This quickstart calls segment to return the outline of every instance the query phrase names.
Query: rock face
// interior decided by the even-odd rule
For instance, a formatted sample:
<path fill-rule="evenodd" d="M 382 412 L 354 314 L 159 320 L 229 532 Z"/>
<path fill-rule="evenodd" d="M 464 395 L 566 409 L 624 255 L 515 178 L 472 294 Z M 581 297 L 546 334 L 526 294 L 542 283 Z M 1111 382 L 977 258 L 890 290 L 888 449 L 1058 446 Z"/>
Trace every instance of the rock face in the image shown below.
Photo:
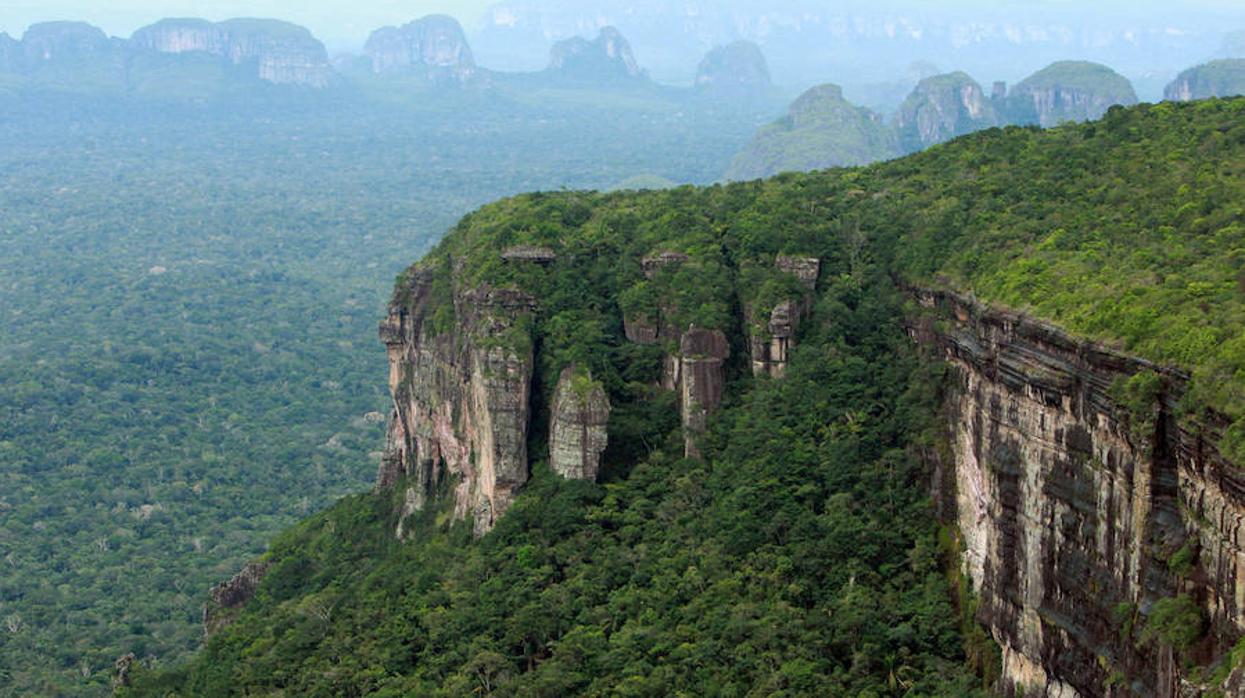
<path fill-rule="evenodd" d="M 749 341 L 753 375 L 765 375 L 777 378 L 783 377 L 790 358 L 790 352 L 795 346 L 798 327 L 811 311 L 820 269 L 820 259 L 806 258 L 779 255 L 774 264 L 782 272 L 794 275 L 805 290 L 799 297 L 784 299 L 774 306 L 765 327 L 759 327 L 749 324 Z"/>
<path fill-rule="evenodd" d="M 806 91 L 791 105 L 788 117 L 760 130 L 747 148 L 736 157 L 726 175 L 728 180 L 746 180 L 770 176 L 786 171 L 808 171 L 833 167 L 863 165 L 899 155 L 898 143 L 894 131 L 887 126 L 881 116 L 867 109 L 853 105 L 844 98 L 840 86 L 824 85 Z"/>
<path fill-rule="evenodd" d="M 1192 651 L 1221 657 L 1245 631 L 1245 472 L 1224 460 L 1204 437 L 1182 428 L 1174 415 L 1185 381 L 1184 376 L 1067 336 L 1055 328 L 1009 312 L 995 311 L 953 294 L 922 292 L 917 297 L 942 323 L 928 318 L 912 329 L 917 338 L 940 347 L 958 375 L 947 403 L 954 460 L 938 478 L 940 497 L 963 537 L 964 565 L 981 600 L 978 617 L 1003 649 L 1004 680 L 1030 696 L 1197 696 L 1203 689 L 1188 683 L 1174 650 L 1160 640 L 1144 640 L 1141 632 L 1157 601 L 1184 595 L 1196 602 L 1207 622 L 1207 634 Z M 1112 384 L 1141 372 L 1156 376 L 1160 388 L 1142 411 L 1121 405 Z"/>
<path fill-rule="evenodd" d="M 533 355 L 527 322 L 536 307 L 532 297 L 514 290 L 486 288 L 452 291 L 452 298 L 433 299 L 435 281 L 431 272 L 416 270 L 403 292 L 405 301 L 393 307 L 381 328 L 380 336 L 388 349 L 393 410 L 390 420 L 387 445 L 378 476 L 378 487 L 389 488 L 404 480 L 406 502 L 397 531 L 404 536 L 406 518 L 425 507 L 441 488 L 452 488 L 453 517 L 472 520 L 477 534 L 485 533 L 508 508 L 519 488 L 528 481 L 527 436 Z M 432 314 L 445 309 L 440 303 L 452 303 L 454 321 L 451 327 L 437 327 Z"/>
<path fill-rule="evenodd" d="M 31 26 L 16 45 L 10 40 L 0 51 L 8 54 L 8 71 L 20 77 L 20 82 L 43 89 L 89 92 L 124 89 L 126 80 L 125 51 L 123 42 L 108 37 L 99 29 L 83 22 L 48 22 Z"/>
<path fill-rule="evenodd" d="M 260 584 L 269 571 L 270 563 L 263 561 L 250 562 L 231 579 L 210 590 L 208 603 L 204 606 L 203 622 L 206 635 L 210 636 L 232 623 L 239 609 L 253 598 Z"/>
<path fill-rule="evenodd" d="M 234 65 L 242 67 L 259 79 L 271 83 L 323 88 L 333 84 L 335 74 L 329 62 L 325 47 L 304 28 L 277 20 L 237 19 L 214 23 L 199 19 L 167 19 L 136 31 L 129 43 L 131 48 L 166 54 L 201 53 L 223 59 Z"/>
<path fill-rule="evenodd" d="M 456 19 L 443 15 L 431 15 L 399 27 L 385 27 L 372 33 L 365 46 L 365 52 L 371 60 L 372 71 L 379 75 L 403 74 L 415 76 L 437 84 L 461 84 L 469 82 L 477 73 L 477 68 L 463 29 Z"/>
<path fill-rule="evenodd" d="M 896 121 L 901 145 L 905 152 L 915 152 L 975 131 L 999 125 L 999 117 L 980 85 L 968 75 L 962 72 L 931 77 L 922 80 L 901 107 Z"/>
<path fill-rule="evenodd" d="M 1183 71 L 1165 90 L 1164 98 L 1173 101 L 1187 101 L 1220 97 L 1238 96 L 1245 94 L 1245 59 L 1227 59 L 1215 61 Z"/>
<path fill-rule="evenodd" d="M 0 32 L 0 73 L 16 73 L 20 71 L 22 46 L 20 42 L 12 38 L 6 33 Z"/>
<path fill-rule="evenodd" d="M 1128 80 L 1106 66 L 1089 62 L 1064 61 L 1055 63 L 1024 80 L 1013 88 L 1007 99 L 1008 122 L 1023 124 L 1038 124 L 1044 127 L 1052 127 L 1068 121 L 1084 121 L 1098 119 L 1113 105 L 1130 106 L 1138 103 L 1137 95 Z"/>
<path fill-rule="evenodd" d="M 552 47 L 550 63 L 546 72 L 557 78 L 579 82 L 610 83 L 643 80 L 647 80 L 647 74 L 639 67 L 629 43 L 616 28 L 607 26 L 601 29 L 596 39 L 592 41 L 579 37 L 559 41 Z"/>
<path fill-rule="evenodd" d="M 712 49 L 700 63 L 694 85 L 699 91 L 728 95 L 747 95 L 766 90 L 772 85 L 768 65 L 760 47 L 751 42 L 742 40 Z"/>
<path fill-rule="evenodd" d="M 680 339 L 675 382 L 678 386 L 686 456 L 693 458 L 701 456 L 696 442 L 706 429 L 708 416 L 721 405 L 725 384 L 725 360 L 730 356 L 729 343 L 721 330 L 706 330 L 692 327 Z"/>
<path fill-rule="evenodd" d="M 599 382 L 592 380 L 591 374 L 571 366 L 562 370 L 556 390 L 550 417 L 549 455 L 551 468 L 560 475 L 569 479 L 595 480 L 599 470 L 601 457 L 608 444 L 608 426 L 610 406 L 607 394 Z"/>

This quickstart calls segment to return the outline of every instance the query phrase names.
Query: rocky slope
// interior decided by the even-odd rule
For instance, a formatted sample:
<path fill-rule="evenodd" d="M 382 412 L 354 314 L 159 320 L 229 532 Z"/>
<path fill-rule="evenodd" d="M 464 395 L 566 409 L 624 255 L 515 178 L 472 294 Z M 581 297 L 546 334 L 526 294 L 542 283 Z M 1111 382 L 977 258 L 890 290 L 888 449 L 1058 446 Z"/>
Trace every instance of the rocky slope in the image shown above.
<path fill-rule="evenodd" d="M 1245 94 L 1245 59 L 1225 59 L 1210 62 L 1184 71 L 1171 83 L 1165 89 L 1164 98 L 1173 101 L 1187 101 L 1210 98 L 1236 96 Z"/>
<path fill-rule="evenodd" d="M 712 49 L 699 64 L 695 81 L 696 88 L 703 92 L 730 95 L 747 95 L 763 91 L 772 86 L 768 65 L 760 47 L 754 43 L 740 40 Z"/>
<path fill-rule="evenodd" d="M 787 117 L 759 131 L 747 148 L 735 158 L 724 178 L 739 181 L 769 176 L 786 171 L 803 171 L 866 164 L 898 155 L 899 147 L 894 131 L 887 126 L 881 116 L 867 109 L 853 105 L 844 98 L 841 88 L 836 85 L 824 85 L 808 90 L 792 104 Z"/>
<path fill-rule="evenodd" d="M 557 79 L 579 82 L 610 83 L 645 80 L 648 76 L 640 67 L 626 38 L 615 27 L 607 26 L 601 28 L 596 39 L 590 41 L 581 37 L 565 39 L 554 44 L 546 74 Z"/>
<path fill-rule="evenodd" d="M 993 104 L 979 84 L 964 72 L 957 72 L 928 78 L 921 81 L 900 108 L 896 121 L 901 146 L 905 152 L 914 152 L 968 133 L 999 125 L 1000 120 Z"/>
<path fill-rule="evenodd" d="M 1053 64 L 1032 75 L 1013 87 L 1007 99 L 1008 122 L 1022 124 L 1038 124 L 1044 127 L 1052 127 L 1068 121 L 1084 121 L 1098 119 L 1113 105 L 1131 106 L 1138 103 L 1137 95 L 1128 80 L 1106 66 L 1082 61 L 1061 61 Z"/>
<path fill-rule="evenodd" d="M 371 64 L 371 70 L 377 75 L 411 75 L 435 84 L 464 84 L 477 75 L 477 68 L 463 29 L 456 19 L 443 15 L 431 15 L 399 27 L 384 27 L 372 33 L 364 47 Z"/>
<path fill-rule="evenodd" d="M 137 51 L 149 51 L 161 54 L 206 54 L 243 68 L 249 74 L 265 82 L 319 88 L 327 87 L 333 83 L 335 74 L 329 62 L 325 47 L 304 28 L 276 20 L 235 19 L 217 23 L 199 19 L 167 19 L 137 30 L 129 41 L 130 48 Z"/>
<path fill-rule="evenodd" d="M 1217 687 L 1206 679 L 1189 679 L 1170 643 L 1155 640 L 1155 610 L 1187 599 L 1201 612 L 1188 620 L 1200 657 L 1225 655 L 1245 628 L 1245 551 L 1241 538 L 1245 515 L 1245 474 L 1221 457 L 1204 434 L 1179 421 L 1176 415 L 1187 377 L 1070 336 L 1053 326 L 948 293 L 920 292 L 921 305 L 932 312 L 914 326 L 913 336 L 940 349 L 956 370 L 946 407 L 953 458 L 943 465 L 940 492 L 963 540 L 964 564 L 981 599 L 978 617 L 1002 647 L 1004 681 L 1029 695 L 1070 696 L 1193 696 Z M 1153 380 L 1140 402 L 1127 404 L 1120 386 L 1131 380 Z M 1199 625 L 1207 620 L 1210 629 L 1203 637 Z M 1236 686 L 1242 677 L 1231 676 L 1227 687 Z"/>

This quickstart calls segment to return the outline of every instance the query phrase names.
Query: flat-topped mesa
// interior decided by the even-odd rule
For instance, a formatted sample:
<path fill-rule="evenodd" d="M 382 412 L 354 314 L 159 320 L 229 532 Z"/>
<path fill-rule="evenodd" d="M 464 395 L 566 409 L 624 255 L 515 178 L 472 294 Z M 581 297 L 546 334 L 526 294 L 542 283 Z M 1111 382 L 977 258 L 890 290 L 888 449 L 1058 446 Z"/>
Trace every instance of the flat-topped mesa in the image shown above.
<path fill-rule="evenodd" d="M 599 382 L 593 380 L 590 372 L 580 370 L 574 366 L 568 366 L 561 373 L 555 392 L 550 418 L 549 451 L 550 465 L 553 471 L 568 479 L 596 480 L 601 458 L 608 444 L 608 426 L 610 407 L 607 393 Z"/>
<path fill-rule="evenodd" d="M 766 323 L 762 326 L 757 326 L 754 321 L 748 323 L 749 344 L 753 374 L 757 376 L 766 375 L 776 378 L 782 377 L 790 360 L 790 354 L 795 345 L 799 325 L 811 313 L 820 267 L 820 260 L 816 258 L 795 257 L 779 255 L 775 261 L 775 266 L 779 271 L 794 275 L 806 291 L 797 297 L 782 300 L 775 304 Z"/>
<path fill-rule="evenodd" d="M 520 245 L 511 247 L 503 251 L 501 255 L 502 259 L 511 262 L 531 262 L 543 265 L 551 264 L 557 260 L 557 254 L 550 248 L 544 247 Z"/>
<path fill-rule="evenodd" d="M 402 537 L 409 530 L 407 519 L 431 502 L 440 488 L 452 488 L 454 519 L 471 519 L 477 535 L 488 531 L 529 477 L 526 445 L 533 359 L 529 321 L 536 308 L 535 300 L 523 291 L 485 287 L 450 293 L 438 286 L 437 269 L 416 269 L 408 280 L 403 299 L 380 326 L 380 337 L 388 348 L 393 406 L 386 447 L 376 482 L 381 490 L 405 483 L 405 498 L 397 533 Z M 447 326 L 437 320 L 452 302 L 453 320 Z"/>
<path fill-rule="evenodd" d="M 304 86 L 318 89 L 328 87 L 336 81 L 336 75 L 329 60 L 324 45 L 303 27 L 277 20 L 235 19 L 215 23 L 200 19 L 165 19 L 136 31 L 129 41 L 130 47 L 164 54 L 205 53 L 254 71 L 254 76 L 269 83 Z"/>
<path fill-rule="evenodd" d="M 728 341 L 723 332 L 692 327 L 681 336 L 679 350 L 676 381 L 678 385 L 685 446 L 685 457 L 700 458 L 700 451 L 697 444 L 698 439 L 706 430 L 708 417 L 721 405 L 725 384 L 725 362 L 730 353 Z"/>
<path fill-rule="evenodd" d="M 271 563 L 264 561 L 255 561 L 249 563 L 231 579 L 212 588 L 209 593 L 209 599 L 203 610 L 203 623 L 205 635 L 210 636 L 231 624 L 241 608 L 255 596 L 260 584 L 269 571 Z"/>
<path fill-rule="evenodd" d="M 369 58 L 371 71 L 378 75 L 405 74 L 419 77 L 436 84 L 456 83 L 464 84 L 476 77 L 478 72 L 471 49 L 461 26 L 456 19 L 443 15 L 431 15 L 398 27 L 384 27 L 373 32 L 365 45 L 365 52 Z"/>

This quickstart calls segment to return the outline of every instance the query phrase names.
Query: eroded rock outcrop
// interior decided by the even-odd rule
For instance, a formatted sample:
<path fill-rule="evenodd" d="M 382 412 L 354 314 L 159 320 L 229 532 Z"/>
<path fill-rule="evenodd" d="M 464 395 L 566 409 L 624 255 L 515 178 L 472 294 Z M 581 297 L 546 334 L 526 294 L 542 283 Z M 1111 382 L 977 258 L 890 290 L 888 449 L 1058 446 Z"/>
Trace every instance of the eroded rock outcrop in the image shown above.
<path fill-rule="evenodd" d="M 1189 69 L 1183 72 L 1165 88 L 1164 99 L 1174 101 L 1187 101 L 1220 97 L 1238 96 L 1245 94 L 1245 59 L 1227 59 L 1215 61 Z"/>
<path fill-rule="evenodd" d="M 400 304 L 393 307 L 379 334 L 388 349 L 393 406 L 386 449 L 378 477 L 378 487 L 390 488 L 405 480 L 405 504 L 397 534 L 405 535 L 405 519 L 426 506 L 442 487 L 451 489 L 454 517 L 472 520 L 477 533 L 486 532 L 505 511 L 529 476 L 526 444 L 533 357 L 527 322 L 536 308 L 535 299 L 520 291 L 487 287 L 449 291 L 451 298 L 433 298 L 436 282 L 433 272 L 422 269 L 413 271 Z M 442 304 L 452 303 L 453 323 L 440 325 L 434 315 L 450 310 Z"/>
<path fill-rule="evenodd" d="M 799 325 L 811 311 L 820 269 L 820 260 L 813 258 L 795 257 L 779 255 L 775 261 L 775 266 L 779 271 L 795 276 L 803 288 L 803 293 L 798 296 L 781 300 L 772 308 L 768 320 L 762 328 L 749 322 L 749 342 L 753 375 L 767 375 L 777 378 L 784 374 L 790 358 L 790 352 L 794 348 Z"/>
<path fill-rule="evenodd" d="M 725 387 L 725 362 L 730 353 L 728 341 L 722 331 L 703 329 L 692 327 L 680 337 L 676 382 L 678 386 L 686 457 L 700 457 L 697 441 L 706 429 L 708 417 L 721 405 Z"/>
<path fill-rule="evenodd" d="M 556 388 L 550 416 L 549 455 L 551 468 L 561 476 L 571 479 L 595 480 L 599 470 L 601 458 L 608 444 L 609 399 L 602 385 L 593 379 L 589 372 L 570 366 L 562 371 Z"/>
<path fill-rule="evenodd" d="M 896 123 L 902 148 L 907 152 L 915 152 L 972 132 L 998 125 L 999 118 L 981 86 L 966 73 L 958 72 L 927 78 L 921 81 L 900 108 Z"/>
<path fill-rule="evenodd" d="M 259 79 L 269 83 L 324 88 L 333 84 L 335 75 L 323 44 L 304 28 L 279 20 L 236 19 L 215 23 L 200 19 L 166 19 L 136 31 L 129 41 L 130 48 L 165 54 L 201 53 L 216 57 L 246 69 Z"/>
<path fill-rule="evenodd" d="M 731 96 L 740 96 L 758 93 L 772 87 L 771 78 L 767 62 L 759 46 L 754 43 L 742 40 L 712 49 L 699 64 L 694 87 L 703 92 Z"/>
<path fill-rule="evenodd" d="M 1181 425 L 1175 415 L 1185 376 L 1068 336 L 1054 327 L 1014 313 L 997 311 L 953 294 L 922 292 L 918 298 L 935 313 L 912 330 L 919 339 L 939 345 L 958 373 L 948 403 L 954 464 L 940 477 L 942 497 L 953 513 L 964 541 L 964 565 L 980 598 L 979 618 L 1003 649 L 1005 683 L 1034 696 L 1197 696 L 1204 690 L 1188 680 L 1173 647 L 1144 631 L 1156 604 L 1181 596 L 1192 599 L 1203 614 L 1209 632 L 1187 651 L 1199 657 L 1223 656 L 1245 628 L 1245 473 L 1220 457 L 1208 438 L 1215 426 L 1196 432 Z M 1118 400 L 1120 381 L 1139 374 L 1153 377 L 1156 392 L 1140 413 Z"/>
<path fill-rule="evenodd" d="M 209 593 L 209 601 L 204 605 L 203 622 L 206 635 L 210 636 L 232 623 L 240 609 L 254 597 L 261 583 L 271 567 L 268 561 L 255 561 L 248 564 L 231 579 L 212 588 Z"/>
<path fill-rule="evenodd" d="M 431 15 L 399 27 L 384 27 L 372 33 L 365 46 L 365 51 L 371 61 L 371 70 L 378 75 L 404 74 L 416 76 L 436 84 L 464 84 L 476 77 L 478 70 L 464 31 L 456 19 L 443 15 Z"/>
<path fill-rule="evenodd" d="M 608 26 L 600 29 L 597 39 L 590 41 L 581 37 L 575 37 L 557 42 L 552 48 L 550 62 L 546 72 L 555 77 L 567 80 L 589 82 L 610 82 L 644 80 L 648 76 L 639 66 L 628 41 L 616 28 Z"/>
<path fill-rule="evenodd" d="M 1044 127 L 1053 127 L 1062 123 L 1094 120 L 1102 117 L 1110 107 L 1117 105 L 1128 106 L 1138 104 L 1138 98 L 1130 82 L 1107 66 L 1083 61 L 1062 61 L 1053 64 L 1024 80 L 1013 88 L 1007 99 L 1007 117 L 1010 123 L 1038 124 Z"/>

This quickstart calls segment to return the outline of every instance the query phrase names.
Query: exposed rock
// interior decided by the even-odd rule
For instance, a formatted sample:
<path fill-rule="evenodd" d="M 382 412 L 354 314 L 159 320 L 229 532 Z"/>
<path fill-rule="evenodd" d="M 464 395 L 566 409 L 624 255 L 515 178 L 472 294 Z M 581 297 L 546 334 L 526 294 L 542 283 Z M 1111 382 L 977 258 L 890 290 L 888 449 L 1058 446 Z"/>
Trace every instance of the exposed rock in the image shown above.
<path fill-rule="evenodd" d="M 608 444 L 608 425 L 610 410 L 608 397 L 602 385 L 592 379 L 591 374 L 570 366 L 562 371 L 555 393 L 550 419 L 549 451 L 551 468 L 562 477 L 573 479 L 595 480 L 600 466 L 600 459 Z"/>
<path fill-rule="evenodd" d="M 1055 63 L 1036 73 L 1015 86 L 1007 100 L 1008 120 L 1013 123 L 1034 124 L 1050 127 L 1071 121 L 1086 121 L 1101 118 L 1111 106 L 1119 105 L 1128 106 L 1138 104 L 1138 98 L 1130 82 L 1108 67 L 1094 63 L 1079 61 L 1065 61 Z"/>
<path fill-rule="evenodd" d="M 127 653 L 116 660 L 114 664 L 114 675 L 111 683 L 114 693 L 118 688 L 131 687 L 131 682 L 130 671 L 137 658 L 134 653 Z"/>
<path fill-rule="evenodd" d="M 110 53 L 114 48 L 114 42 L 100 29 L 84 22 L 59 21 L 35 24 L 30 27 L 24 35 L 21 42 L 24 62 L 28 68 L 45 63 L 54 63 L 93 58 Z"/>
<path fill-rule="evenodd" d="M 923 79 L 900 108 L 896 123 L 902 148 L 907 152 L 915 152 L 969 133 L 998 125 L 999 120 L 992 103 L 987 99 L 981 86 L 966 73 L 958 72 Z"/>
<path fill-rule="evenodd" d="M 210 636 L 232 623 L 240 609 L 254 597 L 262 581 L 271 567 L 271 563 L 267 561 L 255 561 L 248 564 L 231 579 L 211 589 L 209 593 L 209 601 L 204 605 L 203 622 L 206 635 Z"/>
<path fill-rule="evenodd" d="M 550 62 L 547 72 L 561 78 L 576 81 L 606 83 L 624 81 L 647 80 L 647 74 L 640 68 L 626 39 L 615 27 L 602 27 L 596 40 L 590 41 L 579 36 L 557 42 L 552 48 Z"/>
<path fill-rule="evenodd" d="M 20 42 L 12 38 L 6 33 L 0 32 L 0 73 L 18 73 L 21 69 L 22 46 Z"/>
<path fill-rule="evenodd" d="M 92 92 L 124 89 L 126 80 L 125 53 L 123 41 L 107 37 L 100 29 L 82 22 L 49 22 L 33 25 L 25 32 L 20 43 L 20 50 L 10 44 L 8 50 L 14 53 L 9 60 L 11 72 L 17 74 L 23 84 L 51 90 Z"/>
<path fill-rule="evenodd" d="M 315 88 L 326 88 L 334 82 L 335 74 L 329 62 L 325 47 L 304 28 L 279 20 L 236 19 L 215 23 L 200 19 L 166 19 L 136 31 L 129 41 L 132 48 L 166 54 L 202 53 L 228 61 L 232 65 L 243 67 L 255 77 L 268 83 L 297 85 Z"/>
<path fill-rule="evenodd" d="M 546 247 L 526 246 L 514 246 L 503 251 L 501 256 L 505 260 L 509 261 L 532 262 L 543 265 L 547 265 L 553 263 L 557 258 L 556 253 L 551 249 Z"/>
<path fill-rule="evenodd" d="M 1173 101 L 1187 101 L 1220 97 L 1238 96 L 1245 94 L 1245 59 L 1227 59 L 1215 61 L 1189 69 L 1183 72 L 1165 88 L 1164 98 Z"/>
<path fill-rule="evenodd" d="M 707 330 L 693 327 L 682 335 L 679 348 L 677 382 L 680 388 L 680 402 L 685 444 L 685 456 L 690 457 L 700 457 L 700 452 L 696 442 L 706 429 L 708 416 L 721 405 L 725 383 L 725 361 L 729 356 L 729 343 L 721 330 Z"/>
<path fill-rule="evenodd" d="M 992 102 L 1001 103 L 1007 98 L 1007 81 L 995 81 L 992 86 L 991 98 Z"/>
<path fill-rule="evenodd" d="M 1185 685 L 1180 662 L 1162 643 L 1121 639 L 1122 619 L 1140 628 L 1155 600 L 1185 593 L 1200 604 L 1210 622 L 1208 635 L 1199 646 L 1210 656 L 1223 656 L 1245 629 L 1245 472 L 1224 460 L 1211 444 L 1219 425 L 1204 424 L 1205 436 L 1182 428 L 1174 416 L 1187 377 L 1069 336 L 1051 326 L 1014 313 L 994 310 L 953 294 L 921 292 L 918 299 L 943 320 L 941 329 L 929 318 L 912 328 L 916 338 L 940 345 L 959 375 L 949 400 L 954 467 L 936 480 L 962 534 L 965 550 L 963 563 L 981 600 L 978 617 L 1003 648 L 1004 684 L 1016 684 L 1027 695 L 1068 696 L 1138 695 L 1149 696 L 1200 695 Z M 1149 414 L 1132 415 L 1112 398 L 1112 383 L 1142 371 L 1154 371 L 1164 385 Z M 1193 570 L 1175 571 L 1168 561 L 1180 548 L 1193 551 Z"/>
<path fill-rule="evenodd" d="M 641 261 L 641 267 L 646 278 L 653 279 L 657 272 L 665 268 L 686 263 L 689 259 L 688 255 L 682 253 L 670 251 L 664 251 L 657 254 L 644 257 Z"/>
<path fill-rule="evenodd" d="M 401 74 L 414 75 L 435 84 L 466 83 L 476 76 L 477 69 L 471 49 L 461 26 L 456 19 L 443 15 L 431 15 L 399 27 L 384 27 L 373 32 L 365 45 L 365 51 L 371 60 L 372 72 L 380 75 Z"/>
<path fill-rule="evenodd" d="M 735 157 L 726 175 L 728 180 L 747 180 L 765 177 L 788 171 L 808 171 L 833 167 L 862 165 L 897 156 L 900 152 L 895 132 L 885 124 L 881 116 L 867 109 L 853 105 L 844 98 L 840 86 L 823 85 L 808 90 L 792 104 L 787 117 L 760 130 L 746 149 Z"/>
<path fill-rule="evenodd" d="M 753 375 L 768 375 L 775 378 L 782 377 L 790 360 L 790 352 L 794 348 L 799 324 L 806 318 L 811 310 L 820 269 L 820 260 L 816 258 L 801 258 L 779 255 L 774 264 L 780 271 L 795 275 L 805 288 L 805 293 L 797 298 L 789 298 L 778 303 L 772 308 L 769 319 L 764 328 L 748 323 L 750 351 Z"/>
<path fill-rule="evenodd" d="M 422 268 L 413 273 L 402 304 L 392 307 L 388 319 L 380 326 L 380 338 L 388 347 L 393 405 L 386 448 L 378 476 L 378 488 L 391 488 L 405 477 L 407 489 L 398 535 L 406 535 L 406 518 L 425 507 L 441 485 L 453 485 L 453 516 L 460 519 L 470 518 L 478 535 L 488 531 L 529 477 L 526 443 L 533 356 L 525 321 L 535 309 L 535 300 L 516 290 L 487 288 L 453 291 L 454 326 L 435 329 L 431 315 L 440 308 L 431 298 L 435 273 Z"/>
<path fill-rule="evenodd" d="M 727 95 L 743 95 L 752 94 L 766 90 L 772 85 L 769 69 L 765 57 L 760 48 L 754 43 L 742 40 L 712 49 L 699 64 L 695 85 L 698 90 Z"/>

